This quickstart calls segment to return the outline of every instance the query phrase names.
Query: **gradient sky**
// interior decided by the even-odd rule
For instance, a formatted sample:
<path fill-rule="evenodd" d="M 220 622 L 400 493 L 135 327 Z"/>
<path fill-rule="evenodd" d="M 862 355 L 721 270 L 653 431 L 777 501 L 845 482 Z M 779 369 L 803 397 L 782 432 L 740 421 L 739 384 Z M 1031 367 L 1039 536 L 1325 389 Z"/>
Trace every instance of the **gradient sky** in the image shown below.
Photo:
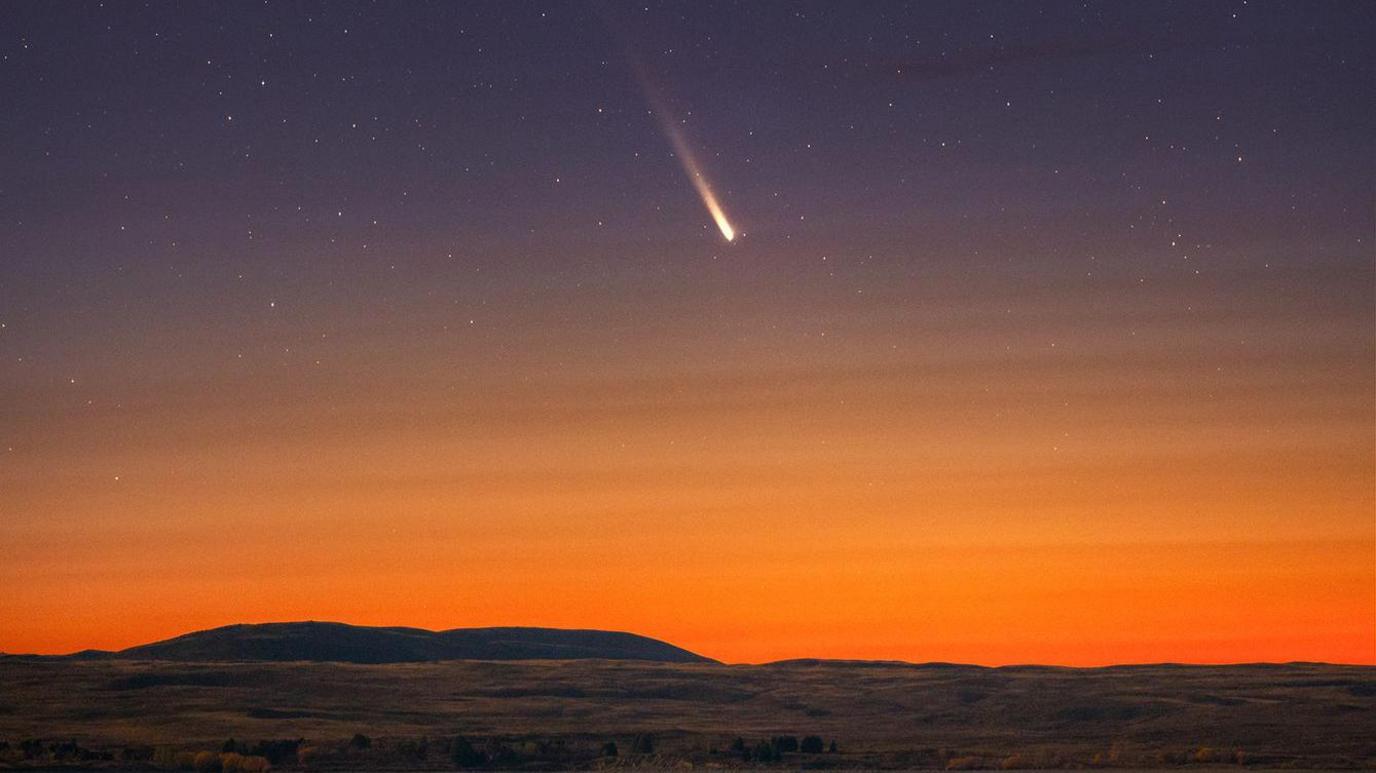
<path fill-rule="evenodd" d="M 732 662 L 808 656 L 1013 663 L 1306 660 L 1376 663 L 1376 5 L 1366 2 L 997 3 L 653 2 L 627 3 L 3 3 L 0 26 L 0 651 L 111 649 L 224 623 L 303 619 L 432 627 L 520 624 L 635 630 Z M 740 237 L 725 242 L 684 171 L 665 124 L 680 133 Z"/>

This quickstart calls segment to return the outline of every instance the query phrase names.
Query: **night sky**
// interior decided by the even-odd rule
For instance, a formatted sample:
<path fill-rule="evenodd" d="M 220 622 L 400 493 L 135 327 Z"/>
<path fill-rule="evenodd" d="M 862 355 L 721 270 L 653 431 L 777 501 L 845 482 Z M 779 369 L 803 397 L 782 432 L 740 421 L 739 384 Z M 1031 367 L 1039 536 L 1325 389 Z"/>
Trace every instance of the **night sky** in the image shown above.
<path fill-rule="evenodd" d="M 512 624 L 629 629 L 732 662 L 812 656 L 1013 663 L 1284 660 L 1376 662 L 1376 4 L 1357 2 L 964 3 L 693 2 L 223 3 L 4 2 L 0 12 L 0 650 L 53 652 L 121 646 L 229 622 L 307 619 L 433 627 Z M 728 242 L 704 202 L 716 199 L 736 236 Z"/>

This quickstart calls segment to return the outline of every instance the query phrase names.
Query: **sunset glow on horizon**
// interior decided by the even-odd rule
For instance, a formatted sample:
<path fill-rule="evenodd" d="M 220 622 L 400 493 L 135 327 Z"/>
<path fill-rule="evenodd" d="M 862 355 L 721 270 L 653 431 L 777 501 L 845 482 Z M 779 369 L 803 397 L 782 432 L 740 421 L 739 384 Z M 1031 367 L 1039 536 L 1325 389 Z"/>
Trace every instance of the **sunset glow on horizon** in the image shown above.
<path fill-rule="evenodd" d="M 204 356 L 200 336 L 172 331 L 118 345 L 134 361 L 155 362 L 167 345 L 181 348 L 178 370 L 149 374 L 94 360 L 77 381 L 33 402 L 45 408 L 22 425 L 35 444 L 12 451 L 4 470 L 9 544 L 23 547 L 6 564 L 0 610 L 5 652 L 118 647 L 230 622 L 311 619 L 438 628 L 510 624 L 616 628 L 654 636 L 729 662 L 811 657 L 1087 664 L 1134 661 L 1372 660 L 1373 549 L 1366 520 L 1372 481 L 1362 422 L 1370 380 L 1340 353 L 1362 351 L 1361 337 L 1331 336 L 1320 350 L 1279 323 L 1249 322 L 1259 343 L 1235 346 L 1234 311 L 1204 315 L 1186 347 L 1150 312 L 1170 297 L 1114 281 L 1120 307 L 1046 313 L 1010 296 L 968 308 L 949 303 L 964 292 L 866 283 L 863 305 L 825 292 L 761 308 L 762 284 L 732 288 L 682 298 L 676 282 L 641 289 L 637 304 L 618 303 L 619 289 L 552 292 L 538 315 L 507 311 L 444 331 L 444 310 L 433 311 L 434 339 L 391 334 L 351 350 L 334 343 L 354 320 L 388 315 L 385 301 L 277 309 L 324 333 L 290 370 L 265 341 L 248 350 L 278 374 Z M 767 320 L 805 321 L 814 311 L 834 318 L 829 328 L 768 333 Z M 1141 320 L 1134 335 L 1105 334 L 1091 320 L 1109 312 Z M 1264 284 L 1246 295 L 1217 287 L 1242 314 L 1266 297 Z M 568 294 L 594 301 L 574 312 Z M 674 311 L 647 318 L 641 304 Z"/>
<path fill-rule="evenodd" d="M 510 625 L 615 629 L 647 635 L 729 663 L 808 657 L 1084 666 L 1136 662 L 1322 661 L 1376 665 L 1376 194 L 1369 27 L 1338 6 L 1252 9 L 1105 6 L 1101 15 L 1010 6 L 977 15 L 920 8 L 860 24 L 827 3 L 784 11 L 761 3 L 725 21 L 709 2 L 638 11 L 626 25 L 687 125 L 651 104 L 596 15 L 578 6 L 347 8 L 178 11 L 87 9 L 16 15 L 0 70 L 7 108 L 0 254 L 0 653 L 116 649 L 228 623 L 309 620 L 433 628 Z M 97 56 L 82 35 L 114 41 Z M 724 244 L 683 181 L 685 171 Z"/>

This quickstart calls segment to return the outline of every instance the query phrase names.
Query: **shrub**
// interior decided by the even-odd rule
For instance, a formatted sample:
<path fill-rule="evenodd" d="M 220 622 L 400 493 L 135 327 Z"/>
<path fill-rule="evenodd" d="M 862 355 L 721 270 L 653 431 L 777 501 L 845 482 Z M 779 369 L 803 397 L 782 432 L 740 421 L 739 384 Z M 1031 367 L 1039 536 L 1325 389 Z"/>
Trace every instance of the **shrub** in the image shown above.
<path fill-rule="evenodd" d="M 235 752 L 222 752 L 220 755 L 220 764 L 219 769 L 224 773 L 241 773 L 241 766 L 242 756 Z"/>
<path fill-rule="evenodd" d="M 254 755 L 241 756 L 239 764 L 239 770 L 243 773 L 267 773 L 271 768 L 271 764 L 265 757 Z"/>
<path fill-rule="evenodd" d="M 399 756 L 412 758 L 418 760 L 423 760 L 427 758 L 429 742 L 427 738 L 422 737 L 419 741 L 404 740 L 397 743 L 396 749 Z"/>
<path fill-rule="evenodd" d="M 982 768 L 982 762 L 980 758 L 972 756 L 961 756 L 948 759 L 946 766 L 946 770 L 972 770 Z"/>
<path fill-rule="evenodd" d="M 615 741 L 609 741 L 603 745 L 601 751 L 601 755 L 605 757 L 618 757 L 618 748 Z"/>
<path fill-rule="evenodd" d="M 1182 765 L 1188 762 L 1190 755 L 1184 752 L 1168 751 L 1159 751 L 1154 756 L 1155 760 L 1158 765 L 1169 766 Z"/>
<path fill-rule="evenodd" d="M 837 743 L 834 738 L 830 743 L 828 749 L 828 753 L 838 753 L 838 748 Z"/>
<path fill-rule="evenodd" d="M 357 749 L 369 749 L 372 743 L 370 737 L 360 733 L 356 733 L 350 741 L 350 747 Z"/>
<path fill-rule="evenodd" d="M 777 758 L 773 747 L 769 742 L 761 741 L 751 750 L 750 758 L 759 762 L 769 762 L 773 761 Z"/>
<path fill-rule="evenodd" d="M 1122 754 L 1121 748 L 1115 744 L 1106 752 L 1096 752 L 1092 757 L 1090 763 L 1092 767 L 1108 767 L 1117 766 L 1120 761 Z"/>
<path fill-rule="evenodd" d="M 632 754 L 653 754 L 654 750 L 653 737 L 649 734 L 638 734 L 633 741 L 632 750 Z"/>
<path fill-rule="evenodd" d="M 777 754 L 797 752 L 799 747 L 799 743 L 797 737 L 793 736 L 776 736 L 771 739 L 771 745 Z"/>
<path fill-rule="evenodd" d="M 491 738 L 485 746 L 484 751 L 485 761 L 502 768 L 509 768 L 514 766 L 519 757 L 516 751 L 510 746 Z"/>
<path fill-rule="evenodd" d="M 812 735 L 802 738 L 799 748 L 802 753 L 815 754 L 823 753 L 824 749 L 824 744 L 823 740 L 820 736 Z"/>
<path fill-rule="evenodd" d="M 299 761 L 299 751 L 305 739 L 260 740 L 249 753 L 253 755 L 265 757 L 271 764 L 277 765 L 294 761 Z M 316 749 L 315 754 L 318 759 L 320 750 Z"/>
<path fill-rule="evenodd" d="M 460 736 L 453 739 L 450 745 L 450 758 L 452 763 L 458 767 L 475 767 L 485 763 L 487 759 L 465 738 Z"/>
<path fill-rule="evenodd" d="M 221 763 L 219 755 L 213 752 L 207 751 L 203 751 L 195 754 L 193 765 L 195 770 L 199 773 L 217 773 L 221 770 L 220 763 Z"/>
<path fill-rule="evenodd" d="M 63 760 L 92 759 L 93 755 L 89 751 L 82 748 L 74 741 L 66 741 L 49 745 L 48 751 L 56 760 Z"/>

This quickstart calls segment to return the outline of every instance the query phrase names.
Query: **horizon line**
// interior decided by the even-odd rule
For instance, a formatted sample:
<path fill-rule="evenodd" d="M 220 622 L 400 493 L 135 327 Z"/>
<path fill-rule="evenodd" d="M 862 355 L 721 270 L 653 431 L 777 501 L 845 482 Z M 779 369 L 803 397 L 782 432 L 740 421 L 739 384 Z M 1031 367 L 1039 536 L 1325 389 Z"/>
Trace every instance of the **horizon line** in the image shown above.
<path fill-rule="evenodd" d="M 1345 662 L 1299 659 L 1287 660 L 1203 661 L 1176 660 L 1113 662 L 1092 665 L 1076 665 L 1064 663 L 1021 661 L 1001 663 L 983 663 L 946 660 L 910 660 L 887 658 L 798 656 L 759 661 L 725 661 L 694 651 L 689 652 L 707 659 L 710 663 L 692 665 L 760 666 L 812 662 L 823 664 L 882 665 L 923 667 L 973 668 L 994 669 L 1043 668 L 1085 670 L 1139 667 L 1178 667 L 1209 668 L 1213 667 L 1318 666 L 1376 668 L 1376 662 Z M 89 647 L 63 652 L 8 652 L 0 649 L 0 658 L 67 658 L 87 654 L 117 655 L 125 650 L 168 641 L 200 633 L 243 626 L 322 624 L 364 629 L 404 629 L 434 633 L 465 630 L 520 629 L 571 631 L 587 631 L 631 635 L 653 640 L 681 649 L 685 649 L 667 639 L 620 629 L 537 625 L 478 625 L 431 629 L 414 625 L 396 624 L 374 625 L 351 623 L 338 620 L 298 619 L 227 623 L 189 630 L 162 638 L 137 643 L 118 649 L 104 649 Z M 455 659 L 407 662 L 487 662 L 480 659 Z M 130 657 L 128 661 L 155 661 L 159 659 Z M 336 662 L 332 661 L 278 661 L 283 662 Z"/>

